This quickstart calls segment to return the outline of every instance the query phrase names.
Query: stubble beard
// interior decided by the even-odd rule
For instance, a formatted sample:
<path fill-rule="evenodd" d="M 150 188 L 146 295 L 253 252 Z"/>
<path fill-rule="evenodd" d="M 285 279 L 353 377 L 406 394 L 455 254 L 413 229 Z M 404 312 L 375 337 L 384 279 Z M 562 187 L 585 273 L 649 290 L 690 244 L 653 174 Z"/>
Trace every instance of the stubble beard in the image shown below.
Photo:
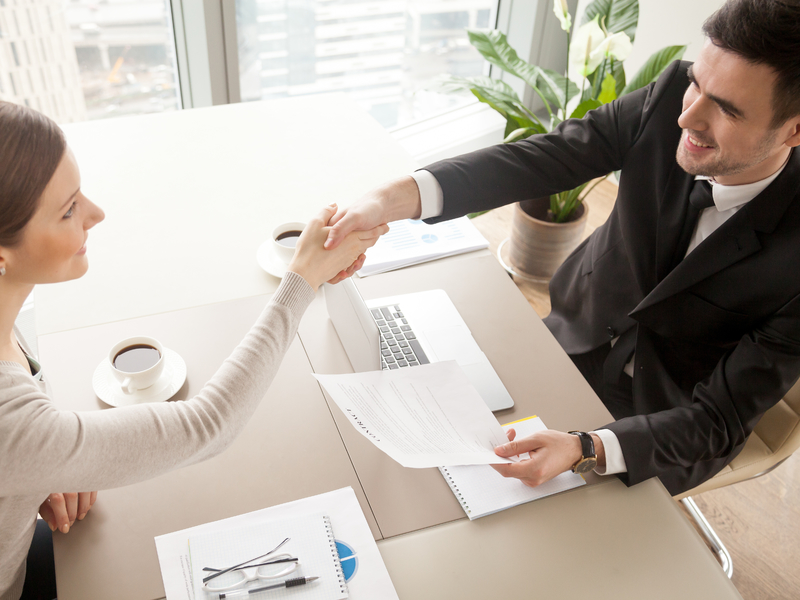
<path fill-rule="evenodd" d="M 719 156 L 718 146 L 714 145 L 714 157 L 709 160 L 702 161 L 695 161 L 684 147 L 685 137 L 690 134 L 688 129 L 683 131 L 676 153 L 676 160 L 680 167 L 690 175 L 712 177 L 728 176 L 737 174 L 745 171 L 770 157 L 773 144 L 778 131 L 769 132 L 762 140 L 754 152 L 745 160 L 737 160 Z"/>

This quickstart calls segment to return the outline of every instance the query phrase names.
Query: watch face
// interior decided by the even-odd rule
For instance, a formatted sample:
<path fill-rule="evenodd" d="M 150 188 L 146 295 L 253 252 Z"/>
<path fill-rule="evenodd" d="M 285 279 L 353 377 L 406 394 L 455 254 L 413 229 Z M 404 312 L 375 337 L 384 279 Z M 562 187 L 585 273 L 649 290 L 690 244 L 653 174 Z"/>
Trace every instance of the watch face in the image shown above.
<path fill-rule="evenodd" d="M 580 474 L 586 473 L 590 471 L 595 468 L 597 462 L 595 458 L 585 458 L 578 463 L 574 468 L 574 472 Z"/>

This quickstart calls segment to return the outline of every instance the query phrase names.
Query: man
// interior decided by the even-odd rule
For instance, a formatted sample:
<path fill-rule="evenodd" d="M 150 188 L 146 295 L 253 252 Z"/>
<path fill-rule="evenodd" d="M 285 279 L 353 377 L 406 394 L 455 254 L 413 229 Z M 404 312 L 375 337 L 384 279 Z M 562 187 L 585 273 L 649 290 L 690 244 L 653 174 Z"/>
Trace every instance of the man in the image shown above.
<path fill-rule="evenodd" d="M 328 244 L 333 247 L 344 233 L 411 216 L 434 222 L 520 200 L 549 195 L 621 168 L 618 199 L 608 221 L 571 255 L 550 282 L 552 310 L 545 323 L 617 420 L 592 433 L 600 473 L 615 473 L 629 485 L 657 475 L 673 495 L 688 490 L 714 475 L 739 453 L 758 420 L 796 382 L 800 373 L 800 150 L 800 96 L 800 0 L 730 0 L 704 24 L 707 41 L 694 64 L 676 62 L 653 84 L 589 113 L 584 119 L 564 122 L 555 132 L 445 160 L 373 191 L 334 217 Z M 577 464 L 585 453 L 578 436 L 550 431 L 497 448 L 502 457 L 530 451 L 532 460 L 495 468 L 534 486 Z"/>

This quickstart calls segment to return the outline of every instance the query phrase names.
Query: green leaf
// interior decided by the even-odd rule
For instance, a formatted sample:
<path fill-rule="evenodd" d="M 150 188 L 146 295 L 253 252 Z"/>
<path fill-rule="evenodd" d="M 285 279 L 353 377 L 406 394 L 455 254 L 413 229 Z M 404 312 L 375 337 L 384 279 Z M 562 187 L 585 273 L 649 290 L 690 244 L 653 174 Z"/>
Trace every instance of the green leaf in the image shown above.
<path fill-rule="evenodd" d="M 531 136 L 537 134 L 547 133 L 544 127 L 540 126 L 528 127 L 515 129 L 506 136 L 503 141 L 505 143 L 511 143 Z"/>
<path fill-rule="evenodd" d="M 684 45 L 680 46 L 668 46 L 652 54 L 629 83 L 625 87 L 621 95 L 626 94 L 646 86 L 653 82 L 655 82 L 666 67 L 675 60 L 681 59 L 687 47 Z"/>
<path fill-rule="evenodd" d="M 573 81 L 554 71 L 536 67 L 538 70 L 536 85 L 547 100 L 551 104 L 563 109 L 569 101 L 580 92 L 579 88 Z"/>
<path fill-rule="evenodd" d="M 551 195 L 550 199 L 551 211 L 553 214 L 553 221 L 557 223 L 562 223 L 568 221 L 574 212 L 582 203 L 580 195 L 589 182 L 587 182 L 575 188 Z"/>
<path fill-rule="evenodd" d="M 609 103 L 617 98 L 616 89 L 616 81 L 611 73 L 607 73 L 601 84 L 601 91 L 598 97 L 598 101 L 603 104 Z"/>
<path fill-rule="evenodd" d="M 570 118 L 583 118 L 588 111 L 599 107 L 603 105 L 597 100 L 590 98 L 580 103 L 574 110 L 570 116 Z"/>
<path fill-rule="evenodd" d="M 556 91 L 552 90 L 546 95 L 540 88 L 539 79 L 543 72 L 538 66 L 534 66 L 519 58 L 515 50 L 508 44 L 506 36 L 498 30 L 474 30 L 468 29 L 467 33 L 471 44 L 480 52 L 487 61 L 508 73 L 521 79 L 539 94 L 548 106 L 548 112 L 552 112 L 552 105 L 563 108 L 563 105 L 559 103 L 559 98 L 563 98 L 563 91 L 560 97 Z"/>
<path fill-rule="evenodd" d="M 506 82 L 488 77 L 460 77 L 448 75 L 443 75 L 436 78 L 430 90 L 446 93 L 469 91 L 482 102 L 486 103 L 508 120 L 507 132 L 518 128 L 538 125 L 524 106 L 514 90 Z"/>
<path fill-rule="evenodd" d="M 608 31 L 614 33 L 625 32 L 633 43 L 638 24 L 639 12 L 639 0 L 595 0 L 586 8 L 583 19 L 583 24 L 591 21 L 594 17 L 599 15 L 600 21 Z"/>
<path fill-rule="evenodd" d="M 599 93 L 597 82 L 603 82 L 609 71 L 613 76 L 616 82 L 616 91 L 617 97 L 621 96 L 624 88 L 626 79 L 623 62 L 618 60 L 608 59 L 603 62 L 587 79 L 589 83 L 588 87 L 584 92 L 582 100 L 593 98 L 595 90 L 598 90 L 598 97 Z"/>

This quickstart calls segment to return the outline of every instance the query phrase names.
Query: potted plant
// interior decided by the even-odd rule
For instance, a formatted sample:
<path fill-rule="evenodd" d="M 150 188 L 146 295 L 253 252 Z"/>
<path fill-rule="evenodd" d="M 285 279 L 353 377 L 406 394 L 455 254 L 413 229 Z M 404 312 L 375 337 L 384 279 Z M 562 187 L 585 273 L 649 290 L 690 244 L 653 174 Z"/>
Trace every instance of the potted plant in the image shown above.
<path fill-rule="evenodd" d="M 682 57 L 687 46 L 668 46 L 653 54 L 631 80 L 627 81 L 623 63 L 630 53 L 638 24 L 639 8 L 638 0 L 596 0 L 587 6 L 581 27 L 572 35 L 571 18 L 565 0 L 554 0 L 554 11 L 567 37 L 568 61 L 563 74 L 534 65 L 522 60 L 508 43 L 505 35 L 497 30 L 467 30 L 470 43 L 492 64 L 524 82 L 542 101 L 545 110 L 537 115 L 524 104 L 514 90 L 504 81 L 487 77 L 461 77 L 446 75 L 437 79 L 438 87 L 447 92 L 470 92 L 506 118 L 504 143 L 512 143 L 536 134 L 548 133 L 567 118 L 583 118 L 588 111 L 653 82 L 671 62 Z M 588 211 L 582 201 L 599 181 L 590 187 L 586 183 L 543 199 L 530 199 L 517 204 L 512 229 L 509 258 L 514 272 L 524 278 L 548 280 L 581 239 Z"/>

